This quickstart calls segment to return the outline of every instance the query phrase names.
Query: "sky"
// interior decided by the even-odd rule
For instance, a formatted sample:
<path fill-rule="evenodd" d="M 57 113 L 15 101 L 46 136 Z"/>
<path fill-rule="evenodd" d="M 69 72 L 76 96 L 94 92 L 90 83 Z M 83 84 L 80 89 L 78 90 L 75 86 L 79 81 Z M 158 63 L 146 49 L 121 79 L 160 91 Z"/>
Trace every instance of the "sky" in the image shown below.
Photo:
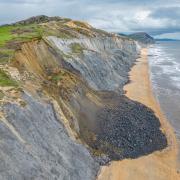
<path fill-rule="evenodd" d="M 107 31 L 114 32 L 128 33 L 137 32 L 146 32 L 153 36 L 157 38 L 173 38 L 180 39 L 180 0 L 0 0 L 0 24 L 4 24 L 18 21 L 33 16 L 39 15 L 58 16 L 71 18 L 73 19 L 86 21 L 97 28 L 103 29 Z"/>

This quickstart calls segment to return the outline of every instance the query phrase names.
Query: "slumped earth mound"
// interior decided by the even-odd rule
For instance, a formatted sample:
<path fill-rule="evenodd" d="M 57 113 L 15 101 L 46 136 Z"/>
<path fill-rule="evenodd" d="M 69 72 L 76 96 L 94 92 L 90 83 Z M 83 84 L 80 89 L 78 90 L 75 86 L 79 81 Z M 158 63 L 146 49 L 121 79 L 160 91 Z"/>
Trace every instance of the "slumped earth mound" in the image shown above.
<path fill-rule="evenodd" d="M 108 97 L 105 107 L 99 110 L 96 115 L 96 130 L 90 130 L 89 133 L 92 131 L 94 134 L 95 138 L 90 139 L 91 136 L 85 136 L 85 141 L 91 146 L 95 153 L 104 154 L 108 156 L 104 159 L 99 163 L 103 163 L 109 160 L 118 160 L 126 158 L 134 158 L 151 153 L 154 151 L 164 149 L 167 145 L 167 141 L 165 135 L 161 133 L 159 120 L 157 118 L 154 114 L 154 112 L 142 104 L 131 100 L 124 96 L 114 97 Z M 81 131 L 83 136 L 85 131 L 83 130 Z M 87 121 L 83 126 L 87 125 Z"/>
<path fill-rule="evenodd" d="M 86 23 L 58 17 L 51 18 L 44 16 L 38 16 L 10 25 L 0 26 L 0 33 L 3 38 L 0 38 L 0 100 L 1 104 L 0 113 L 0 135 L 1 139 L 0 146 L 0 179 L 13 179 L 17 180 L 30 179 L 57 179 L 90 180 L 95 179 L 99 168 L 99 164 L 105 164 L 112 160 L 120 160 L 126 158 L 134 158 L 151 153 L 157 150 L 161 150 L 167 146 L 167 141 L 160 129 L 160 125 L 159 121 L 151 110 L 140 103 L 132 101 L 123 95 L 123 87 L 128 81 L 128 73 L 138 56 L 139 48 L 138 42 L 133 40 L 129 37 L 121 36 L 96 29 Z"/>

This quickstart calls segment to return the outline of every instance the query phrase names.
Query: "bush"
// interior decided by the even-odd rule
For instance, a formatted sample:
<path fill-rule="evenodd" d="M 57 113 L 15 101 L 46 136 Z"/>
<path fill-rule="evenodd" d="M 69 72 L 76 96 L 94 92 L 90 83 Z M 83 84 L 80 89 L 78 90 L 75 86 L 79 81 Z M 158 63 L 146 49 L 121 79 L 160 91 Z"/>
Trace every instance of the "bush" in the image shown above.
<path fill-rule="evenodd" d="M 72 43 L 70 46 L 72 53 L 79 54 L 83 53 L 84 48 L 78 43 Z"/>
<path fill-rule="evenodd" d="M 18 86 L 17 82 L 11 79 L 9 75 L 7 75 L 1 68 L 0 71 L 0 86 L 4 86 L 2 87 L 7 86 L 13 86 L 17 87 Z"/>

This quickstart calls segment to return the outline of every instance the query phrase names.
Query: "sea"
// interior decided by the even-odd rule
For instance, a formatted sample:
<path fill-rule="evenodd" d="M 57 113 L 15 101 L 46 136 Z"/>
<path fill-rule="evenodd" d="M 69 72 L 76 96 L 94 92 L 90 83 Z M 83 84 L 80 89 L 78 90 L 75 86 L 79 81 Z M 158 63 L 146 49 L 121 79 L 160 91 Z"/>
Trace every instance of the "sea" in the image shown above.
<path fill-rule="evenodd" d="M 150 68 L 150 73 L 153 90 L 154 94 L 160 105 L 163 112 L 166 116 L 171 125 L 174 129 L 174 131 L 178 140 L 179 146 L 179 151 L 180 149 L 180 41 L 157 41 L 156 43 L 150 46 L 148 56 Z M 179 163 L 180 161 L 180 152 L 179 154 Z"/>

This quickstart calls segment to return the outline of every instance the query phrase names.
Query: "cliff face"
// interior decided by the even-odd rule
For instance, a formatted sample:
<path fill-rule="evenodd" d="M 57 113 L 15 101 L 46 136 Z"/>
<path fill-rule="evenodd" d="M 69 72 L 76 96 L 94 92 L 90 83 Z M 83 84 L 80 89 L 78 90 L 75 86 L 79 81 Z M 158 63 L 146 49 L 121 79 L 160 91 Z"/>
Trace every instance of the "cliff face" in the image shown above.
<path fill-rule="evenodd" d="M 1 111 L 0 132 L 2 139 L 0 146 L 0 161 L 1 179 L 38 179 L 73 179 L 78 180 L 83 179 L 95 179 L 99 168 L 99 164 L 105 164 L 112 160 L 119 160 L 125 158 L 134 158 L 165 148 L 167 143 L 164 135 L 160 130 L 160 123 L 151 110 L 139 103 L 132 101 L 123 95 L 123 86 L 128 80 L 128 73 L 138 54 L 139 46 L 132 40 L 102 31 L 95 29 L 86 23 L 59 18 L 34 17 L 26 21 L 21 22 L 10 27 L 11 31 L 17 33 L 22 32 L 31 37 L 27 42 L 17 39 L 16 40 L 17 45 L 14 47 L 15 40 L 7 41 L 3 49 L 8 48 L 15 49 L 12 60 L 0 67 L 7 75 L 0 76 L 0 84 L 2 96 L 1 101 Z M 33 32 L 27 32 L 26 25 Z M 8 83 L 4 84 L 4 78 L 8 79 Z M 35 23 L 35 27 L 31 25 L 28 24 Z"/>
<path fill-rule="evenodd" d="M 146 33 L 145 32 L 141 32 L 139 33 L 129 34 L 131 35 L 127 36 L 139 42 L 140 43 L 142 44 L 140 45 L 147 45 L 154 44 L 155 43 L 155 39 Z"/>
<path fill-rule="evenodd" d="M 52 103 L 51 102 L 38 97 L 34 97 L 26 93 L 22 93 L 21 97 L 26 104 L 24 108 L 12 102 L 5 105 L 1 109 L 5 115 L 3 119 L 1 117 L 0 128 L 1 139 L 0 150 L 0 161 L 1 159 L 0 167 L 1 171 L 0 175 L 0 179 L 36 179 L 41 180 L 58 179 L 94 179 L 97 172 L 98 166 L 88 152 L 83 146 L 72 141 L 68 135 L 64 126 L 63 126 L 61 117 L 58 117 Z"/>
<path fill-rule="evenodd" d="M 82 76 L 94 90 L 122 90 L 122 86 L 127 82 L 127 74 L 130 68 L 135 60 L 138 50 L 136 45 L 134 41 L 130 40 L 124 40 L 120 38 L 116 37 L 101 37 L 91 38 L 83 37 L 78 39 L 68 40 L 63 40 L 59 38 L 51 36 L 52 37 L 47 37 L 47 41 L 60 52 L 63 52 L 65 57 L 65 61 L 72 65 L 73 68 L 79 71 Z M 79 48 L 79 52 L 76 52 L 76 48 L 80 47 Z"/>

